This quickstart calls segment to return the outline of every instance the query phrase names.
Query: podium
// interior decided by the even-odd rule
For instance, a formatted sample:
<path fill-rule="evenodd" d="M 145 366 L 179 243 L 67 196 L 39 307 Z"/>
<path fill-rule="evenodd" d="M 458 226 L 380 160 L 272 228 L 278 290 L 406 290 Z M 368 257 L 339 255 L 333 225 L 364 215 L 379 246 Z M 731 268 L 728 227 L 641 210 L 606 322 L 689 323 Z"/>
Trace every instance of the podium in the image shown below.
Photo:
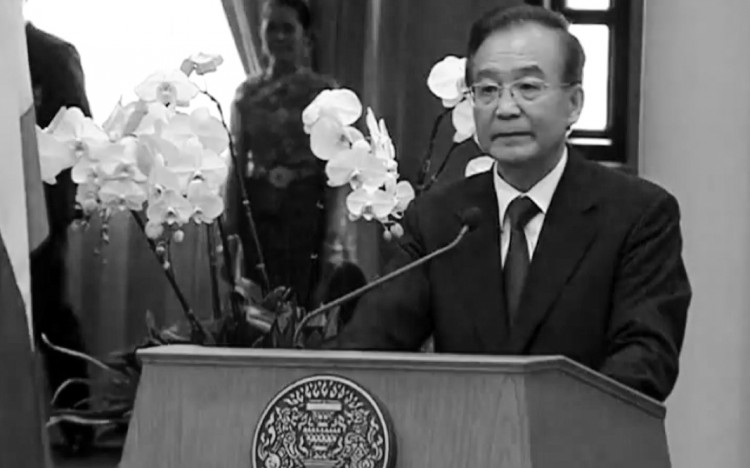
<path fill-rule="evenodd" d="M 511 357 L 437 354 L 259 349 L 236 349 L 187 346 L 168 346 L 139 351 L 144 366 L 120 468 L 251 468 L 320 467 L 477 468 L 662 468 L 670 466 L 664 423 L 665 409 L 661 404 L 564 357 Z M 352 427 L 341 421 L 356 421 L 352 407 L 369 416 L 368 430 L 356 432 L 377 442 L 359 447 L 364 450 L 378 448 L 379 460 L 338 463 L 324 453 L 344 453 L 342 440 L 356 440 Z M 259 448 L 265 447 L 264 459 L 258 459 Z M 280 429 L 283 418 L 293 422 Z M 300 431 L 295 434 L 281 432 L 288 429 Z"/>

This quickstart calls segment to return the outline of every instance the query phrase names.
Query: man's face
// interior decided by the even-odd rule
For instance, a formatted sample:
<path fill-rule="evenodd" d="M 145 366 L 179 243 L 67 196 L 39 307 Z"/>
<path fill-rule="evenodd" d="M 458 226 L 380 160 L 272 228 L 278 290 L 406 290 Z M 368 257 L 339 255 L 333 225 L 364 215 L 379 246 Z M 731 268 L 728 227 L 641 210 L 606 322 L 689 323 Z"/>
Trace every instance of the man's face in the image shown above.
<path fill-rule="evenodd" d="M 542 163 L 558 156 L 569 126 L 576 122 L 580 114 L 583 101 L 581 85 L 563 86 L 562 75 L 564 60 L 564 52 L 557 32 L 535 24 L 525 24 L 491 34 L 478 49 L 471 63 L 471 75 L 474 87 L 474 117 L 480 146 L 502 164 L 517 165 L 532 163 Z M 502 85 L 498 99 L 491 99 L 493 86 Z M 514 97 L 510 90 L 511 83 L 516 83 Z M 523 94 L 530 95 L 533 99 L 526 99 Z"/>

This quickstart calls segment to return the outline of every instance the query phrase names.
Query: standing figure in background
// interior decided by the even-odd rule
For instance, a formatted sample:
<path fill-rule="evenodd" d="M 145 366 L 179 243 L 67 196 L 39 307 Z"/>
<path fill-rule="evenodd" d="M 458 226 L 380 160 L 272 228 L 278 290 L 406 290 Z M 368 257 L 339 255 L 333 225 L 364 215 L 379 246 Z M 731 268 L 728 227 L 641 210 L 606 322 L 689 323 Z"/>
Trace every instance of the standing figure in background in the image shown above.
<path fill-rule="evenodd" d="M 44 185 L 49 224 L 49 237 L 31 256 L 31 279 L 34 329 L 38 339 L 42 332 L 54 344 L 78 351 L 85 350 L 77 317 L 68 303 L 66 297 L 67 281 L 66 268 L 67 230 L 74 217 L 76 187 L 72 180 L 69 168 L 58 177 L 56 185 Z M 43 128 L 48 126 L 61 107 L 78 107 L 85 115 L 90 116 L 89 103 L 85 92 L 84 77 L 79 55 L 74 46 L 57 37 L 37 28 L 32 23 L 26 23 L 26 33 L 29 65 L 34 97 L 37 124 Z M 73 378 L 87 378 L 87 366 L 85 361 L 53 351 L 44 345 L 39 345 L 44 355 L 48 383 L 53 393 L 64 381 Z M 87 445 L 92 432 L 84 426 L 61 425 L 61 430 L 68 446 L 75 450 Z M 89 396 L 85 385 L 73 385 L 60 395 L 58 402 L 59 407 L 72 407 Z M 77 406 L 82 409 L 87 406 Z"/>
<path fill-rule="evenodd" d="M 293 288 L 299 304 L 310 308 L 320 299 L 315 298 L 324 270 L 346 258 L 348 249 L 345 235 L 347 224 L 341 191 L 327 186 L 323 162 L 314 156 L 310 149 L 308 135 L 304 133 L 301 114 L 305 107 L 322 91 L 337 86 L 333 80 L 312 71 L 309 66 L 311 16 L 304 0 L 268 0 L 263 9 L 261 35 L 266 62 L 262 73 L 251 77 L 239 87 L 232 109 L 232 131 L 241 172 L 246 185 L 271 287 L 285 286 Z M 239 235 L 244 255 L 245 276 L 262 285 L 255 246 L 241 202 L 241 192 L 232 168 L 227 185 L 227 206 L 226 215 L 230 231 Z"/>

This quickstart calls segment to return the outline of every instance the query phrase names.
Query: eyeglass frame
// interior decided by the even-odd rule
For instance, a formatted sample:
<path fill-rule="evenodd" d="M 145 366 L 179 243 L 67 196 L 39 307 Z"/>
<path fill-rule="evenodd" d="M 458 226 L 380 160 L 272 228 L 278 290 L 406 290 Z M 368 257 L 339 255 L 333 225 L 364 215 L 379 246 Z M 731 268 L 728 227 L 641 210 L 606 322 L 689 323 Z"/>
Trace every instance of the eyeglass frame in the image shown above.
<path fill-rule="evenodd" d="M 579 81 L 575 81 L 556 84 L 549 83 L 539 78 L 524 77 L 513 81 L 507 84 L 502 84 L 497 82 L 485 83 L 484 86 L 493 86 L 497 88 L 497 95 L 489 103 L 478 103 L 476 98 L 474 88 L 481 83 L 474 83 L 468 86 L 466 93 L 471 99 L 475 106 L 478 104 L 484 107 L 490 107 L 497 104 L 506 89 L 509 91 L 511 97 L 516 104 L 534 102 L 544 95 L 549 89 L 556 88 L 565 89 L 582 83 Z M 542 84 L 543 88 L 538 96 L 532 99 L 528 99 L 523 97 L 519 98 L 514 91 L 514 86 L 526 80 L 533 80 Z"/>

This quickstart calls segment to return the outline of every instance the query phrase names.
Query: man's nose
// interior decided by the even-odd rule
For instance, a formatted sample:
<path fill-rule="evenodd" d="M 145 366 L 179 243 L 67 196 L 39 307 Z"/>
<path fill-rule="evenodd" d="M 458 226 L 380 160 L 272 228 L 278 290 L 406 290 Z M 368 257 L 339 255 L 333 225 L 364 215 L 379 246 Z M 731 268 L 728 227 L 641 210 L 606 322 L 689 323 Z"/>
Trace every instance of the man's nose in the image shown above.
<path fill-rule="evenodd" d="M 510 89 L 502 88 L 499 93 L 495 115 L 499 118 L 512 118 L 518 116 L 520 113 L 520 109 Z"/>

